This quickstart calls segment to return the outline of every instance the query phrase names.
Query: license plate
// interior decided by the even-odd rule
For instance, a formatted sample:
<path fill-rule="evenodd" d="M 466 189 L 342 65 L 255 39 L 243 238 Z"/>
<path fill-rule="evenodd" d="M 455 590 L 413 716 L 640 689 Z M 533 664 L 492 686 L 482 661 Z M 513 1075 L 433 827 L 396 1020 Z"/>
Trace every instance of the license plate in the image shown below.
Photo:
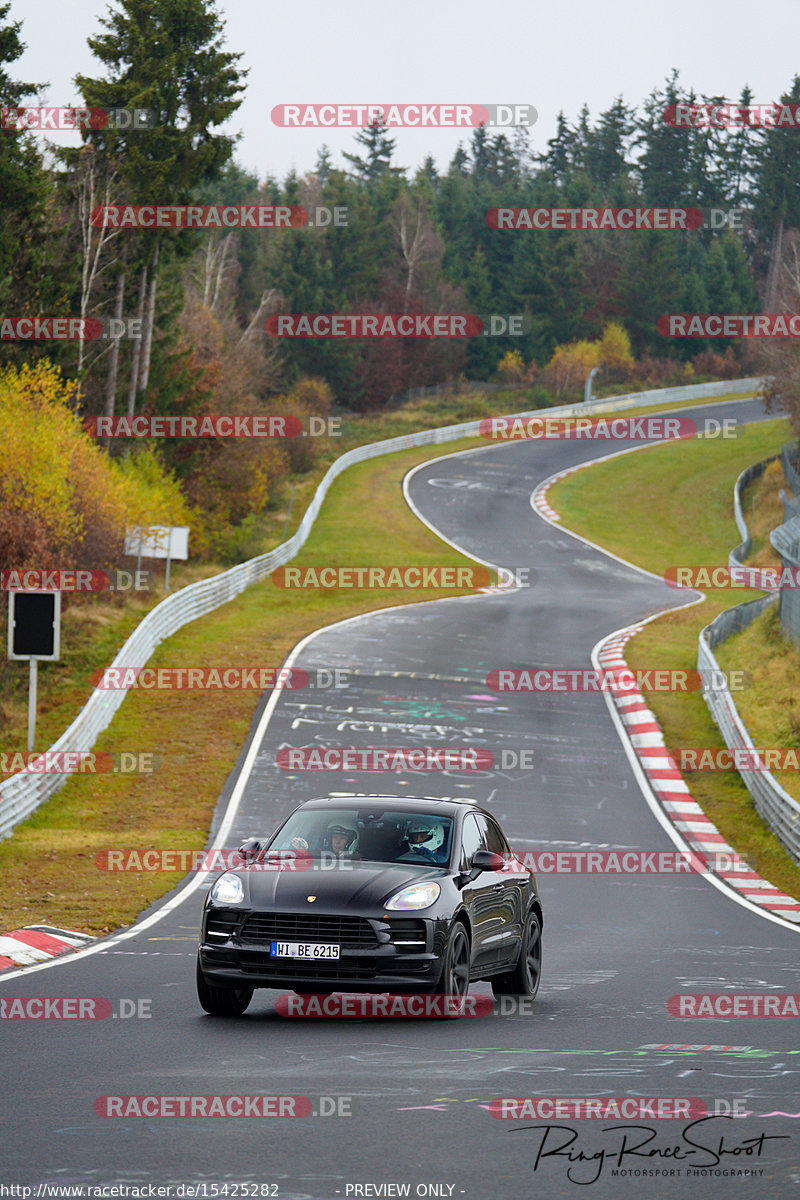
<path fill-rule="evenodd" d="M 271 956 L 315 960 L 324 959 L 328 960 L 339 959 L 340 949 L 339 944 L 319 943 L 308 943 L 271 941 Z"/>

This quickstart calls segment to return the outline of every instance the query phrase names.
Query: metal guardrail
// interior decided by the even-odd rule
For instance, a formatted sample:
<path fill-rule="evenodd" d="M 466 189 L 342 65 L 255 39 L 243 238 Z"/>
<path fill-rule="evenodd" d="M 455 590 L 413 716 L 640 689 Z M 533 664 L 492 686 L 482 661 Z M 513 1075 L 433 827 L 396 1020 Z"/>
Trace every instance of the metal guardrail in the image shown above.
<path fill-rule="evenodd" d="M 798 444 L 791 442 L 787 442 L 782 446 L 781 458 L 785 479 L 793 495 L 781 490 L 779 495 L 784 505 L 784 520 L 787 521 L 794 517 L 800 516 L 800 475 L 795 467 L 796 457 L 798 453 Z"/>
<path fill-rule="evenodd" d="M 744 470 L 738 477 L 734 486 L 734 515 L 738 529 L 743 538 L 742 542 L 729 553 L 729 567 L 741 565 L 750 552 L 751 546 L 751 539 L 748 526 L 744 516 L 741 500 L 742 490 L 754 480 L 762 475 L 768 464 L 776 460 L 779 456 L 775 455 L 754 464 Z"/>
<path fill-rule="evenodd" d="M 792 515 L 769 534 L 770 542 L 780 555 L 783 568 L 787 568 L 797 577 L 800 566 L 800 515 Z M 781 588 L 779 612 L 781 631 L 791 639 L 800 650 L 800 590 L 796 587 Z"/>
<path fill-rule="evenodd" d="M 779 594 L 773 593 L 755 600 L 738 605 L 721 613 L 708 625 L 701 630 L 699 637 L 697 666 L 704 683 L 703 696 L 713 719 L 729 749 L 754 750 L 754 744 L 727 686 L 719 687 L 720 666 L 713 653 L 714 647 L 730 636 L 746 628 L 767 608 L 776 602 Z M 740 777 L 753 799 L 757 812 L 776 834 L 795 860 L 800 862 L 800 805 L 767 770 L 743 770 Z M 743 541 L 729 554 L 729 567 L 740 566 L 750 549 L 751 538 L 741 507 L 741 491 L 744 486 L 762 474 L 766 466 L 780 456 L 773 456 L 748 468 L 737 478 L 734 488 L 734 513 Z M 713 681 L 712 687 L 706 686 L 708 681 Z"/>
<path fill-rule="evenodd" d="M 164 599 L 145 616 L 115 657 L 110 667 L 141 668 L 160 643 L 183 626 L 236 597 L 251 584 L 262 579 L 294 557 L 305 543 L 332 482 L 351 465 L 398 451 L 455 440 L 480 433 L 480 419 L 388 439 L 352 449 L 338 458 L 325 473 L 294 536 L 268 553 L 252 558 L 214 577 L 193 583 Z M 701 399 L 728 394 L 756 394 L 763 380 L 759 377 L 610 397 L 591 404 L 575 404 L 514 414 L 524 419 L 533 416 L 573 416 L 608 412 L 685 399 Z M 65 784 L 64 775 L 37 773 L 27 770 L 12 776 L 0 785 L 0 839 L 9 835 L 15 827 Z M 99 734 L 108 727 L 128 691 L 95 689 L 81 712 L 49 750 L 56 752 L 90 752 Z"/>
<path fill-rule="evenodd" d="M 800 498 L 800 473 L 798 469 L 798 452 L 800 448 L 797 442 L 790 442 L 783 444 L 781 455 L 782 463 L 786 482 L 796 498 Z"/>

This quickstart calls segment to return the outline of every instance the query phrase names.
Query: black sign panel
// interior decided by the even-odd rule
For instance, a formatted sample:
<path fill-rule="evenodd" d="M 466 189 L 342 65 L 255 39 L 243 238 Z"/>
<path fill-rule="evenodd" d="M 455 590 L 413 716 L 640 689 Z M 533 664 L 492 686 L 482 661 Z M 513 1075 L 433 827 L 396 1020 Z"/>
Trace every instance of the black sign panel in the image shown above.
<path fill-rule="evenodd" d="M 13 594 L 13 622 L 10 652 L 17 656 L 52 657 L 55 651 L 56 627 L 56 594 L 51 592 L 18 592 Z"/>

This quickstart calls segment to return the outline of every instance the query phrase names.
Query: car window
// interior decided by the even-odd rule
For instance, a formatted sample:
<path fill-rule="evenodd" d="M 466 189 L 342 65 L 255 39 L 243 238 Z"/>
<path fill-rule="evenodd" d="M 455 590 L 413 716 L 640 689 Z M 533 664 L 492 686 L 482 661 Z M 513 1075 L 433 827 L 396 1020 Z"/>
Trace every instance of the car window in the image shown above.
<path fill-rule="evenodd" d="M 468 813 L 465 818 L 462 833 L 462 850 L 460 870 L 465 871 L 469 870 L 472 857 L 477 850 L 487 848 L 483 832 L 480 828 L 475 814 Z"/>
<path fill-rule="evenodd" d="M 453 822 L 451 817 L 442 814 L 379 808 L 372 812 L 344 807 L 296 810 L 268 842 L 268 850 L 293 850 L 318 858 L 335 855 L 376 862 L 409 862 L 445 866 L 449 860 Z"/>
<path fill-rule="evenodd" d="M 502 854 L 506 856 L 511 854 L 510 848 L 506 839 L 499 827 L 493 819 L 489 818 L 485 818 L 485 822 L 487 827 L 487 839 L 488 849 L 493 852 Z"/>

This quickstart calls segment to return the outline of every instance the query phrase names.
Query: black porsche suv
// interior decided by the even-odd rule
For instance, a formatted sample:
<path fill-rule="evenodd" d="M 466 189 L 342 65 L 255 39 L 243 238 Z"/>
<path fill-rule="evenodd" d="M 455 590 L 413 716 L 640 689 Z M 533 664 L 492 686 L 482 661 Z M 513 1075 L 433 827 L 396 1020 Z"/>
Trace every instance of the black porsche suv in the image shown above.
<path fill-rule="evenodd" d="M 472 801 L 386 796 L 335 797 L 310 800 L 299 806 L 268 840 L 249 839 L 240 849 L 246 865 L 218 876 L 211 887 L 203 909 L 197 967 L 197 988 L 201 1006 L 212 1015 L 237 1016 L 245 1011 L 255 988 L 289 989 L 301 993 L 359 992 L 466 996 L 471 981 L 490 980 L 495 996 L 511 994 L 533 997 L 538 990 L 541 967 L 542 908 L 534 875 L 515 856 L 494 817 Z"/>

